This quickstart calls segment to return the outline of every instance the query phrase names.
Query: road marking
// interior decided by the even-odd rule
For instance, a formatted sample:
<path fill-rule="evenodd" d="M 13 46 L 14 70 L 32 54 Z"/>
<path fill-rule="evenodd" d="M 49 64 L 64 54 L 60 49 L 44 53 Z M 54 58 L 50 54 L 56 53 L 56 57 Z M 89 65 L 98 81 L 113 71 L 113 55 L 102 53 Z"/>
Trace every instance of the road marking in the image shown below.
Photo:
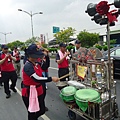
<path fill-rule="evenodd" d="M 49 116 L 48 118 L 45 114 L 39 117 L 43 118 L 43 120 L 50 120 Z M 22 96 L 21 91 L 16 87 L 15 87 L 17 91 L 17 93 L 21 96 Z M 9 83 L 11 84 L 11 80 Z"/>
<path fill-rule="evenodd" d="M 58 68 L 50 67 L 49 68 L 51 69 L 58 70 Z"/>
<path fill-rule="evenodd" d="M 43 118 L 45 120 L 50 120 L 45 114 L 40 117 Z"/>

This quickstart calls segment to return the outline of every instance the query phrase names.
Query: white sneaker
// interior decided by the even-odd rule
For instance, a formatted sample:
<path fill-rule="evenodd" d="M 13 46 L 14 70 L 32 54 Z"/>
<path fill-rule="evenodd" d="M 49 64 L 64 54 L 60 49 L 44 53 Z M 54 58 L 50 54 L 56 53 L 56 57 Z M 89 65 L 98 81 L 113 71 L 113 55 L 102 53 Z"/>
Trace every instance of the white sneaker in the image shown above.
<path fill-rule="evenodd" d="M 48 88 L 46 84 L 46 86 L 46 91 Z"/>

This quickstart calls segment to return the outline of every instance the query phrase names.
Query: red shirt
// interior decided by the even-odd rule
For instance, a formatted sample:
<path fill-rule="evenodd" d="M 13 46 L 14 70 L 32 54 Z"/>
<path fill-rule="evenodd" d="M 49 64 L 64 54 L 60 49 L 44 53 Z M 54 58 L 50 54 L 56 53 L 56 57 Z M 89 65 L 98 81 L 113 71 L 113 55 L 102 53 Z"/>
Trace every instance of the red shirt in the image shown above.
<path fill-rule="evenodd" d="M 34 81 L 31 77 L 32 76 L 27 75 L 24 71 L 23 69 L 23 84 L 28 85 L 26 86 L 35 85 L 39 85 L 40 83 Z M 33 66 L 34 68 L 35 73 L 39 76 L 42 77 L 42 70 L 39 64 L 35 66 Z M 31 63 L 31 65 L 32 65 L 32 64 Z"/>
<path fill-rule="evenodd" d="M 58 68 L 67 68 L 69 66 L 68 59 L 65 58 L 59 65 L 58 63 Z M 60 60 L 60 57 L 59 52 L 56 56 L 56 60 Z"/>
<path fill-rule="evenodd" d="M 13 66 L 12 59 L 11 58 L 7 58 L 1 65 L 1 71 L 6 71 L 7 72 L 11 71 L 15 71 L 14 64 Z M 1 59 L 1 60 L 5 58 L 5 54 L 3 52 L 0 57 Z"/>
<path fill-rule="evenodd" d="M 67 68 L 69 64 L 68 65 L 68 60 L 64 59 L 62 63 L 58 64 L 58 68 Z"/>
<path fill-rule="evenodd" d="M 35 66 L 31 63 L 29 61 L 27 62 L 26 63 L 24 67 L 27 67 L 25 66 L 30 67 L 32 68 L 33 66 L 34 70 L 30 69 L 29 68 L 30 75 L 29 73 L 25 73 L 24 69 L 26 68 L 23 68 L 23 84 L 27 86 L 33 85 L 37 85 L 35 86 L 39 85 L 39 87 L 36 87 L 37 92 L 38 96 L 42 94 L 43 94 L 43 88 L 41 84 L 33 80 L 33 78 L 31 78 L 31 73 L 35 74 L 33 73 L 35 73 L 39 76 L 42 77 L 42 70 L 39 64 L 35 65 Z M 22 96 L 28 97 L 28 96 L 29 92 L 28 94 L 29 88 L 24 87 L 23 89 L 22 87 Z M 30 65 L 27 65 L 28 64 Z"/>

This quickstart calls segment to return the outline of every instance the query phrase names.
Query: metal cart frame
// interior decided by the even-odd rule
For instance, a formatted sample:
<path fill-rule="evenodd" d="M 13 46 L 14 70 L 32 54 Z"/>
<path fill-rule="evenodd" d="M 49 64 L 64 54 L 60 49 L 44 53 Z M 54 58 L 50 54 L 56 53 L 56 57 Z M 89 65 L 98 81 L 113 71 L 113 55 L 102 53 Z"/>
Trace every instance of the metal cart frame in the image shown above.
<path fill-rule="evenodd" d="M 65 103 L 65 105 L 69 108 L 68 115 L 70 119 L 71 120 L 75 120 L 76 118 L 76 114 L 77 114 L 83 118 L 87 120 L 113 120 L 113 119 L 118 117 L 118 106 L 116 102 L 116 82 L 113 77 L 113 59 L 110 58 L 110 32 L 109 28 L 110 24 L 109 22 L 107 25 L 107 33 L 108 51 L 108 59 L 107 61 L 103 60 L 95 60 L 87 61 L 86 63 L 77 61 L 78 60 L 70 60 L 70 71 L 73 72 L 74 70 L 74 74 L 70 76 L 70 79 L 73 80 L 77 81 L 83 84 L 88 88 L 91 88 L 99 92 L 101 96 L 103 95 L 102 101 L 99 103 L 91 103 L 88 107 L 87 111 L 85 112 L 82 111 L 74 102 L 72 103 Z M 97 71 L 97 67 L 99 66 L 101 70 L 102 78 L 101 77 L 101 82 L 96 84 L 97 85 L 92 85 L 91 83 L 93 75 L 92 68 L 93 64 L 95 67 L 95 74 Z M 76 73 L 76 68 L 73 68 L 73 63 L 75 66 L 78 65 L 87 66 L 88 70 L 86 71 L 88 71 L 84 79 L 84 80 L 77 76 Z"/>

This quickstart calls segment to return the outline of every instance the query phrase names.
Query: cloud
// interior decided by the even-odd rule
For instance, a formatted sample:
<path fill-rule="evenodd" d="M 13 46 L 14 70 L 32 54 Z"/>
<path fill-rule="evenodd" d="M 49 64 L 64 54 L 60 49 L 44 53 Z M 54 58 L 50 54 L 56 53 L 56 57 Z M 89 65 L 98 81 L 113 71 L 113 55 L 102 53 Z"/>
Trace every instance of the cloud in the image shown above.
<path fill-rule="evenodd" d="M 52 28 L 53 26 L 57 26 L 61 28 L 60 29 L 66 28 L 71 26 L 77 30 L 77 33 L 82 30 L 85 29 L 91 32 L 95 32 L 106 33 L 105 25 L 104 27 L 99 26 L 101 25 L 95 25 L 94 21 L 91 21 L 91 17 L 86 14 L 85 11 L 87 9 L 87 5 L 92 1 L 88 0 L 42 0 L 8 0 L 7 2 L 5 1 L 1 1 L 0 8 L 0 13 L 1 17 L 0 22 L 0 32 L 11 32 L 13 33 L 6 36 L 7 40 L 7 42 L 18 40 L 24 41 L 30 38 L 31 36 L 31 26 L 30 15 L 29 17 L 26 13 L 20 12 L 18 10 L 19 8 L 27 11 L 28 12 L 32 11 L 33 13 L 41 11 L 44 13 L 41 15 L 37 15 L 33 16 L 33 20 L 34 34 L 36 36 L 40 36 L 40 34 L 48 34 L 49 39 L 50 38 L 53 38 Z M 2 34 L 0 34 L 0 43 L 4 43 L 5 36 Z M 118 22 L 117 23 L 115 27 L 111 27 L 111 30 L 118 29 L 119 29 L 119 26 L 120 22 Z M 93 3 L 97 3 L 101 0 L 92 0 Z M 89 29 L 94 29 L 96 28 L 104 28 L 102 29 L 91 30 Z M 112 0 L 110 0 L 108 1 L 112 3 Z M 119 17 L 118 20 L 119 21 Z"/>

